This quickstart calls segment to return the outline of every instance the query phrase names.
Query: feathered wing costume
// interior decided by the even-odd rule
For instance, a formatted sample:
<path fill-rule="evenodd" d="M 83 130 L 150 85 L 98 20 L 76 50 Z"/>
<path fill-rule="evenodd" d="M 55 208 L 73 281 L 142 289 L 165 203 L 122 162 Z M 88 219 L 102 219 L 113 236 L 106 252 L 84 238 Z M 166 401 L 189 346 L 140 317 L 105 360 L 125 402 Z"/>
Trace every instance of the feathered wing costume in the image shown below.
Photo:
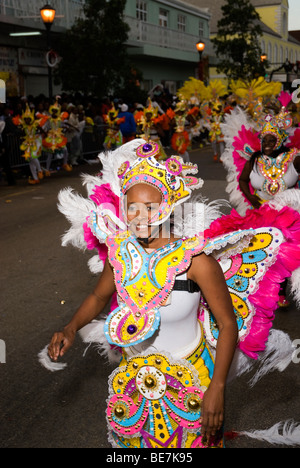
<path fill-rule="evenodd" d="M 156 158 L 160 148 L 154 143 L 135 139 L 114 152 L 99 155 L 104 169 L 101 177 L 83 177 L 90 199 L 85 199 L 68 189 L 61 192 L 59 198 L 59 209 L 73 224 L 63 238 L 63 246 L 69 243 L 82 249 L 97 249 L 97 256 L 88 263 L 94 273 L 102 270 L 104 260 L 108 258 L 114 270 L 118 300 L 114 299 L 111 312 L 104 322 L 95 321 L 80 331 L 84 343 L 97 342 L 103 352 L 114 362 L 123 362 L 110 378 L 107 417 L 111 444 L 116 447 L 187 447 L 191 448 L 202 447 L 200 417 L 203 392 L 209 383 L 213 370 L 213 357 L 218 337 L 217 325 L 205 301 L 201 298 L 198 314 L 200 330 L 205 329 L 199 342 L 188 358 L 175 358 L 167 352 L 152 352 L 146 347 L 144 353 L 130 356 L 126 352 L 131 346 L 146 343 L 160 327 L 160 310 L 174 287 L 176 277 L 187 270 L 193 257 L 201 252 L 214 255 L 220 263 L 231 295 L 239 329 L 239 343 L 230 375 L 231 379 L 250 369 L 258 359 L 263 364 L 255 379 L 275 368 L 282 370 L 291 362 L 294 349 L 289 338 L 285 333 L 271 329 L 278 298 L 279 284 L 300 265 L 300 216 L 289 208 L 273 209 L 273 216 L 269 215 L 267 224 L 261 211 L 258 216 L 254 210 L 250 222 L 236 214 L 236 219 L 220 216 L 217 204 L 194 203 L 188 206 L 187 216 L 176 213 L 190 197 L 192 188 L 200 188 L 203 182 L 195 178 L 196 167 L 174 155 L 165 162 L 159 162 Z M 150 223 L 158 225 L 168 219 L 173 211 L 175 222 L 174 231 L 179 233 L 178 240 L 151 253 L 146 253 L 126 227 L 126 215 L 118 198 L 136 183 L 149 183 L 162 191 L 162 205 Z M 44 349 L 40 355 L 40 362 L 52 371 L 63 368 L 65 364 L 51 364 Z M 221 440 L 212 440 L 213 446 L 220 446 Z M 161 427 L 158 433 L 157 423 L 159 419 Z"/>

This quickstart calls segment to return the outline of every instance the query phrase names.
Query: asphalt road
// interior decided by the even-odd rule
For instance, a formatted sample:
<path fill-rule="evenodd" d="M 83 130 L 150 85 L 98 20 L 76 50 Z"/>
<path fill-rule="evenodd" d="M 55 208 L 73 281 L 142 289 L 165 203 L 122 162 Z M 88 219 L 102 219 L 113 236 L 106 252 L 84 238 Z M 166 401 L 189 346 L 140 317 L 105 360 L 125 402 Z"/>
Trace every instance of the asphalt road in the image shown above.
<path fill-rule="evenodd" d="M 88 172 L 94 174 L 99 167 L 86 165 L 77 167 L 72 173 L 57 173 L 37 186 L 28 186 L 25 181 L 19 180 L 16 186 L 8 187 L 2 181 L 0 185 L 1 247 L 1 295 L 0 340 L 6 344 L 6 363 L 0 365 L 0 448 L 110 448 L 107 440 L 105 414 L 108 378 L 113 369 L 93 346 L 89 348 L 83 358 L 85 346 L 78 337 L 74 346 L 64 359 L 68 366 L 63 372 L 49 373 L 38 362 L 37 355 L 49 341 L 53 333 L 63 327 L 98 280 L 88 269 L 87 261 L 90 257 L 89 252 L 81 252 L 71 247 L 61 248 L 60 238 L 69 225 L 67 221 L 57 210 L 57 194 L 62 187 L 70 186 L 82 193 L 80 172 Z M 251 374 L 241 377 L 227 387 L 225 431 L 239 430 L 265 429 L 280 421 L 290 419 L 300 421 L 299 389 L 300 385 L 299 364 L 292 364 L 282 373 L 274 372 L 266 376 L 251 389 L 248 384 Z M 210 201 L 227 197 L 225 190 L 225 174 L 222 164 L 213 162 L 211 150 L 206 149 L 191 152 L 192 160 L 199 164 L 200 174 L 205 181 L 205 185 L 201 192 Z M 292 304 L 288 310 L 277 312 L 274 326 L 288 333 L 293 340 L 300 338 L 300 311 Z M 272 447 L 267 443 L 245 438 L 239 438 L 227 442 L 227 448 L 251 448 Z"/>

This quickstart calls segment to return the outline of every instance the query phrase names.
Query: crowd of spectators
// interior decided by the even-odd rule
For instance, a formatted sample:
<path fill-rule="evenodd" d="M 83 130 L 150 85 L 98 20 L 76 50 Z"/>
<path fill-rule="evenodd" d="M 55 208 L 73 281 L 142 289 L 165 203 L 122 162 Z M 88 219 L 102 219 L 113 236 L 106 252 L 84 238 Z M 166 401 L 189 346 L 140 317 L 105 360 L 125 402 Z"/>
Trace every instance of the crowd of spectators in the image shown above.
<path fill-rule="evenodd" d="M 120 97 L 108 96 L 100 99 L 89 96 L 84 96 L 79 93 L 70 95 L 64 93 L 51 100 L 43 95 L 12 98 L 8 98 L 6 104 L 0 104 L 0 146 L 0 178 L 5 179 L 10 186 L 15 183 L 13 171 L 16 165 L 16 153 L 20 147 L 11 148 L 8 142 L 8 136 L 19 134 L 12 121 L 13 117 L 20 115 L 24 112 L 27 104 L 37 114 L 49 115 L 49 109 L 57 97 L 62 112 L 69 114 L 68 121 L 71 125 L 67 129 L 69 161 L 72 166 L 95 160 L 99 152 L 104 150 L 104 143 L 107 126 L 105 117 L 113 105 L 119 112 L 119 117 L 126 116 L 125 121 L 122 125 L 121 130 L 125 141 L 130 139 L 135 132 L 135 122 L 133 116 L 135 112 L 147 105 L 147 97 L 145 102 L 129 102 Z M 161 114 L 175 104 L 176 98 L 160 85 L 150 91 L 149 96 Z M 26 162 L 18 153 L 18 166 L 25 166 L 21 169 L 26 172 Z M 80 131 L 74 131 L 77 126 Z"/>

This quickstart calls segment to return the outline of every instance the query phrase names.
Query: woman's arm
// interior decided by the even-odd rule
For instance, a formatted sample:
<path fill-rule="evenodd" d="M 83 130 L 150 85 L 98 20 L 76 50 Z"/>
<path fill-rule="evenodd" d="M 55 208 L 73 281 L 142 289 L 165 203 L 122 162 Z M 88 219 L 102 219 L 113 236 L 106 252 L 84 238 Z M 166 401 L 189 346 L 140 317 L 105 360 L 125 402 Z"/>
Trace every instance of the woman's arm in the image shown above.
<path fill-rule="evenodd" d="M 62 357 L 65 353 L 72 345 L 74 341 L 76 332 L 96 318 L 102 312 L 109 301 L 112 295 L 115 291 L 113 272 L 111 267 L 108 261 L 106 261 L 102 274 L 93 292 L 86 298 L 69 323 L 62 331 L 54 334 L 48 349 L 49 357 L 56 361 L 58 357 Z"/>
<path fill-rule="evenodd" d="M 208 438 L 213 435 L 222 427 L 224 416 L 224 396 L 225 386 L 228 374 L 237 344 L 238 334 L 237 324 L 230 295 L 225 280 L 223 272 L 219 264 L 213 257 L 203 254 L 194 258 L 193 262 L 188 274 L 189 278 L 197 282 L 217 322 L 219 330 L 219 335 L 217 343 L 214 372 L 210 385 L 204 396 L 202 411 L 202 434 Z"/>
<path fill-rule="evenodd" d="M 300 173 L 300 156 L 296 156 L 295 160 L 294 161 L 294 166 L 298 173 Z"/>
<path fill-rule="evenodd" d="M 252 170 L 251 166 L 250 161 L 247 161 L 240 176 L 239 181 L 239 186 L 242 192 L 249 201 L 254 208 L 259 208 L 261 205 L 261 201 L 259 197 L 251 193 L 249 188 L 250 176 Z"/>

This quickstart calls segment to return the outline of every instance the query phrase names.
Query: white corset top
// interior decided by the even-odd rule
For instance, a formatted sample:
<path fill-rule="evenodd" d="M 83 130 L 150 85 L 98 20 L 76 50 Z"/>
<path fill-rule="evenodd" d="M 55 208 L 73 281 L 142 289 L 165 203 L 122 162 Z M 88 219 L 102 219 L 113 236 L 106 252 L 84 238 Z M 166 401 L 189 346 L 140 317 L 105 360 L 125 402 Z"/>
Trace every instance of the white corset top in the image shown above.
<path fill-rule="evenodd" d="M 202 335 L 201 328 L 198 322 L 197 317 L 198 308 L 201 296 L 200 292 L 190 293 L 187 291 L 178 291 L 174 290 L 171 294 L 167 305 L 160 308 L 161 322 L 159 328 L 152 337 L 137 345 L 125 349 L 126 353 L 130 356 L 145 352 L 167 352 L 176 358 L 183 358 L 193 351 L 201 339 Z M 177 276 L 177 279 L 183 280 L 187 280 L 187 273 Z"/>

